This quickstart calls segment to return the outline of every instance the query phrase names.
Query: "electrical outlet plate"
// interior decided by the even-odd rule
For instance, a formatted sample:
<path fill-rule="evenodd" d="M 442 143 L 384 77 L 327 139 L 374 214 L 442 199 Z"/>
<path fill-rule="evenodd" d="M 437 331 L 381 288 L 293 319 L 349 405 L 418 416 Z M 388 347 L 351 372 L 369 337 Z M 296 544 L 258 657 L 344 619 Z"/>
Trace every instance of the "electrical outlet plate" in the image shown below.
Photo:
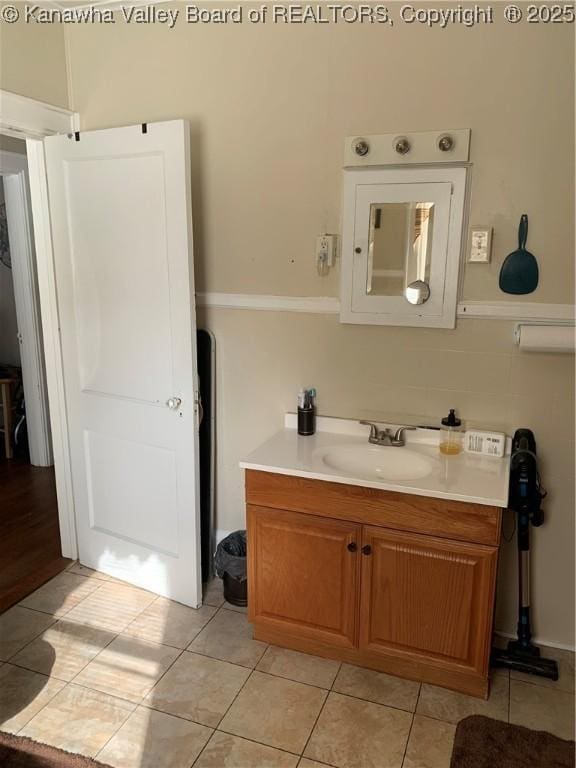
<path fill-rule="evenodd" d="M 491 257 L 492 233 L 492 228 L 487 226 L 479 225 L 470 227 L 470 239 L 468 257 L 468 263 L 482 263 L 486 264 L 490 263 Z"/>
<path fill-rule="evenodd" d="M 316 237 L 316 262 L 319 270 L 333 267 L 336 259 L 337 235 L 324 234 Z"/>

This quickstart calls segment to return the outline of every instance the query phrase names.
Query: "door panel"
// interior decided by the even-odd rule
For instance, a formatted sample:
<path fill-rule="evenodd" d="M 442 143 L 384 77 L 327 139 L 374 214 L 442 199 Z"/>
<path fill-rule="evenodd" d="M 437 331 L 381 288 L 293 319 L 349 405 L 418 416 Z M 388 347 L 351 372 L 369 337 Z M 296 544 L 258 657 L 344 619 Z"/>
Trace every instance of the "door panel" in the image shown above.
<path fill-rule="evenodd" d="M 168 449 L 120 439 L 90 431 L 85 431 L 85 461 L 87 468 L 88 501 L 91 527 L 95 530 L 125 539 L 147 547 L 151 550 L 177 556 L 178 552 L 177 466 L 175 452 Z"/>
<path fill-rule="evenodd" d="M 357 590 L 359 582 L 359 550 L 360 528 L 358 524 L 329 520 L 308 515 L 256 507 L 248 505 L 248 545 L 251 552 L 249 582 L 250 587 L 249 604 L 251 620 L 257 620 L 260 625 L 282 630 L 344 647 L 354 647 L 356 643 Z"/>
<path fill-rule="evenodd" d="M 81 133 L 78 137 L 57 136 L 46 138 L 45 144 L 73 480 L 80 562 L 189 605 L 201 605 L 199 538 L 198 441 L 195 396 L 197 386 L 190 187 L 189 126 L 183 121 L 149 124 L 145 134 L 139 126 Z"/>
<path fill-rule="evenodd" d="M 371 549 L 371 554 L 362 556 L 362 604 L 361 647 L 374 652 L 410 653 L 481 671 L 486 669 L 492 615 L 488 613 L 494 588 L 497 552 L 495 548 L 391 531 L 366 526 L 363 530 L 363 546 Z"/>
<path fill-rule="evenodd" d="M 173 392 L 170 303 L 170 284 L 166 213 L 164 209 L 164 166 L 160 155 L 107 159 L 96 158 L 77 162 L 67 161 L 64 165 L 68 223 L 70 234 L 74 308 L 78 337 L 78 355 L 82 390 L 162 404 L 165 392 Z M 141 376 L 152 360 L 156 369 L 153 376 Z"/>

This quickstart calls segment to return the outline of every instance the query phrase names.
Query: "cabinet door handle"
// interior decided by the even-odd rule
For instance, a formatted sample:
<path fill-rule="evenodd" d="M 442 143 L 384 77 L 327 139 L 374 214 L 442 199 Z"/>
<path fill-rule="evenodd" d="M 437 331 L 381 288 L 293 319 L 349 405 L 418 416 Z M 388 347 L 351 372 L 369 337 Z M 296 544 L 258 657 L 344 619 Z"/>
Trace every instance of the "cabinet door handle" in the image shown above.
<path fill-rule="evenodd" d="M 356 552 L 357 550 L 357 546 L 356 542 L 350 542 L 347 544 L 347 548 L 349 552 Z"/>
<path fill-rule="evenodd" d="M 363 546 L 361 550 L 363 555 L 367 555 L 367 556 L 371 554 L 372 550 L 371 546 L 368 544 L 367 544 Z"/>

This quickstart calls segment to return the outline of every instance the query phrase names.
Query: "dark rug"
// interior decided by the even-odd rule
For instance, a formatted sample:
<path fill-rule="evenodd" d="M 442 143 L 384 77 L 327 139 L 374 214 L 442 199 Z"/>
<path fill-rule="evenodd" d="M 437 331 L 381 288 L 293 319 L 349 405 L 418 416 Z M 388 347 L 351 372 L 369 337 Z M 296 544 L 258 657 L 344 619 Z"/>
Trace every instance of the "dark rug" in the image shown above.
<path fill-rule="evenodd" d="M 0 732 L 0 767 L 5 768 L 110 768 L 105 765 L 90 758 L 70 753 L 32 740 L 27 738 Z"/>
<path fill-rule="evenodd" d="M 471 716 L 461 720 L 457 727 L 451 761 L 451 768 L 575 768 L 575 746 L 573 741 L 566 741 L 543 731 L 536 731 L 481 716 Z"/>

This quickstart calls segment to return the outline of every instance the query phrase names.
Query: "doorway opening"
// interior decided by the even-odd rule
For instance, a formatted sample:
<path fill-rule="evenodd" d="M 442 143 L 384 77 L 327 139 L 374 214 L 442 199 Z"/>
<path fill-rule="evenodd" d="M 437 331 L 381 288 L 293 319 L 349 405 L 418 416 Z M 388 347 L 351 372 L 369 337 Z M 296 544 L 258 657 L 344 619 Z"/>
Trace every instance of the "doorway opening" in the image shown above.
<path fill-rule="evenodd" d="M 62 557 L 47 397 L 41 322 L 35 264 L 27 173 L 26 145 L 24 141 L 3 139 L 0 151 L 0 401 L 0 548 L 0 612 L 14 604 L 67 566 L 70 561 Z"/>

